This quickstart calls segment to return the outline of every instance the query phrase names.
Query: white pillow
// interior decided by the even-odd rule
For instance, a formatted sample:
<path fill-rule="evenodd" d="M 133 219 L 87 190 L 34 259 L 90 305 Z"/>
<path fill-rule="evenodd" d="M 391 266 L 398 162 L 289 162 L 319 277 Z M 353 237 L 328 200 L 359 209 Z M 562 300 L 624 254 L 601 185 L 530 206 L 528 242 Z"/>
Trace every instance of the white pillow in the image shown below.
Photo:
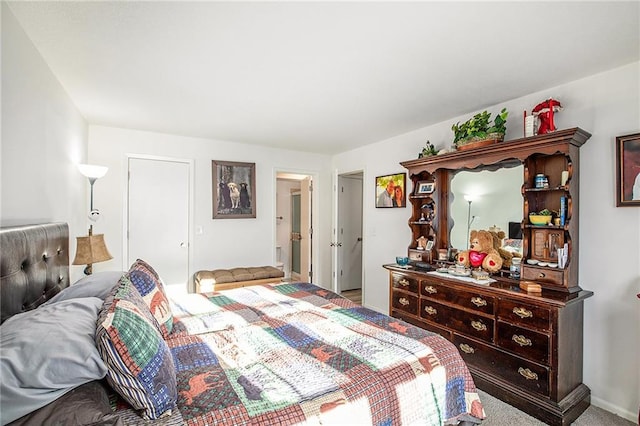
<path fill-rule="evenodd" d="M 95 332 L 98 313 L 103 303 L 100 298 L 76 298 L 48 305 L 43 305 L 36 309 L 15 315 L 4 322 L 0 327 L 0 418 L 0 424 L 6 424 L 50 403 L 67 392 L 85 383 L 105 377 L 107 369 L 95 345 Z"/>
<path fill-rule="evenodd" d="M 102 272 L 97 272 L 82 278 L 70 286 L 64 289 L 44 304 L 45 305 L 75 298 L 97 297 L 104 300 L 109 292 L 117 285 L 120 278 L 125 272 L 123 271 L 104 271 Z"/>

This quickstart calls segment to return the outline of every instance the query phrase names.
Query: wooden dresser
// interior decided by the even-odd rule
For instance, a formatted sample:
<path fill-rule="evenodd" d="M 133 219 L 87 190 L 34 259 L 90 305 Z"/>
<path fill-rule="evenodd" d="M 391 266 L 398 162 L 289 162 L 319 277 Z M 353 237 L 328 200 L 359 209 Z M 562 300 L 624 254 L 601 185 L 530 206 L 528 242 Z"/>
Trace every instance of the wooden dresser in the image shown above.
<path fill-rule="evenodd" d="M 590 391 L 582 382 L 583 301 L 594 293 L 582 290 L 571 294 L 545 290 L 539 295 L 528 294 L 520 289 L 517 281 L 505 278 L 487 285 L 470 283 L 445 276 L 401 268 L 395 265 L 384 265 L 390 275 L 390 315 L 422 328 L 441 334 L 456 345 L 467 364 L 478 387 L 538 418 L 551 425 L 568 425 L 590 405 Z"/>
<path fill-rule="evenodd" d="M 453 194 L 454 177 L 461 172 L 490 172 L 522 166 L 522 186 L 509 191 L 510 198 L 516 197 L 513 216 L 522 218 L 520 224 L 523 261 L 521 269 L 521 278 L 542 287 L 542 293 L 528 293 L 520 288 L 520 280 L 509 278 L 509 271 L 502 270 L 491 276 L 492 282 L 474 282 L 445 273 L 432 273 L 412 267 L 406 269 L 396 265 L 385 265 L 390 277 L 389 314 L 423 328 L 439 333 L 454 343 L 467 363 L 478 387 L 551 425 L 566 425 L 576 419 L 590 404 L 590 389 L 582 383 L 583 353 L 583 301 L 594 294 L 580 288 L 578 278 L 578 241 L 579 149 L 591 135 L 578 127 L 537 136 L 502 142 L 479 148 L 401 162 L 408 170 L 413 189 L 408 193 L 412 216 L 407 220 L 412 235 L 407 253 L 413 265 L 420 262 L 433 264 L 442 252 L 451 253 L 450 243 L 453 226 L 453 201 L 466 194 Z M 529 222 L 529 214 L 543 210 L 555 211 L 559 220 L 538 226 Z M 562 247 L 568 255 L 564 264 L 558 267 L 557 249 Z M 467 236 L 471 223 L 471 201 L 469 201 Z M 426 250 L 415 241 L 429 240 Z M 536 181 L 543 175 L 546 185 L 540 186 Z M 494 204 L 506 209 L 501 198 Z M 511 223 L 497 223 L 503 228 Z M 475 177 L 479 187 L 483 183 Z"/>

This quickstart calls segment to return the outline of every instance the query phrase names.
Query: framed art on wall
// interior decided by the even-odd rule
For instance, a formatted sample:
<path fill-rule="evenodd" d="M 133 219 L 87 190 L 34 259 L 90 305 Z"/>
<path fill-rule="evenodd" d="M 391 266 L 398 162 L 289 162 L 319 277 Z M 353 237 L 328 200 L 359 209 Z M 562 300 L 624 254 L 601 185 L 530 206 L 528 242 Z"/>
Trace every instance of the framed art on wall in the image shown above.
<path fill-rule="evenodd" d="M 385 175 L 376 177 L 376 208 L 382 208 L 405 207 L 406 203 L 405 189 L 406 187 L 406 173 L 399 173 L 397 174 Z"/>
<path fill-rule="evenodd" d="M 249 163 L 212 160 L 212 188 L 213 210 L 213 219 L 242 218 L 256 218 L 256 208 L 255 169 L 255 163 Z"/>
<path fill-rule="evenodd" d="M 616 204 L 618 207 L 623 206 L 640 206 L 640 133 L 626 135 L 616 137 Z"/>

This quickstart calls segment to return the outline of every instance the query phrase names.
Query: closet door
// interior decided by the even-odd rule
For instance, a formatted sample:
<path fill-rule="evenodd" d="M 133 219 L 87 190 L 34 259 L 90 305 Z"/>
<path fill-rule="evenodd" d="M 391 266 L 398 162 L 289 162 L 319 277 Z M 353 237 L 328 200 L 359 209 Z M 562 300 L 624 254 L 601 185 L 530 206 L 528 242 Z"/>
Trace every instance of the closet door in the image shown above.
<path fill-rule="evenodd" d="M 145 260 L 157 271 L 167 285 L 176 285 L 185 290 L 188 281 L 189 269 L 190 163 L 185 161 L 166 159 L 129 158 L 128 206 L 127 223 L 127 256 L 129 265 L 138 258 Z"/>

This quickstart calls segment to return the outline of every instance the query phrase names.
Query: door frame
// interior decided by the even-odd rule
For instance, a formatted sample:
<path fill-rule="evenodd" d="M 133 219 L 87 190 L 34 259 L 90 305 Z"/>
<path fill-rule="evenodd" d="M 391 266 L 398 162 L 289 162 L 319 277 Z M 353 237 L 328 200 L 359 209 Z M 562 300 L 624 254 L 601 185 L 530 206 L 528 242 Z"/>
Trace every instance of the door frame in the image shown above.
<path fill-rule="evenodd" d="M 125 191 L 123 191 L 123 212 L 122 216 L 124 219 L 122 223 L 122 269 L 125 271 L 129 269 L 128 258 L 128 236 L 129 218 L 128 214 L 129 194 L 129 163 L 131 159 L 183 163 L 187 164 L 189 169 L 188 220 L 188 262 L 187 260 L 188 275 L 186 291 L 191 291 L 192 282 L 194 249 L 193 245 L 194 237 L 194 225 L 195 213 L 194 209 L 195 191 L 194 185 L 195 179 L 195 160 L 182 158 L 140 154 L 134 154 L 124 153 L 123 181 L 125 184 Z"/>
<path fill-rule="evenodd" d="M 336 169 L 333 175 L 333 202 L 332 225 L 332 230 L 331 241 L 338 241 L 338 237 L 339 221 L 338 217 L 339 207 L 339 195 L 338 188 L 340 176 L 356 174 L 360 173 L 362 176 L 362 197 L 361 201 L 362 205 L 362 227 L 363 231 L 362 250 L 362 305 L 365 306 L 366 282 L 365 264 L 366 254 L 366 239 L 364 235 L 367 228 L 366 222 L 367 218 L 364 207 L 364 201 L 366 198 L 366 192 L 365 183 L 367 180 L 367 174 L 365 169 L 359 168 L 357 169 L 340 170 Z M 332 261 L 332 289 L 335 293 L 340 294 L 340 290 L 338 287 L 338 250 L 334 249 L 331 255 Z"/>
<path fill-rule="evenodd" d="M 276 250 L 277 242 L 277 183 L 278 179 L 286 179 L 283 177 L 278 177 L 279 174 L 292 175 L 291 179 L 302 181 L 307 177 L 311 178 L 312 189 L 311 194 L 311 209 L 310 213 L 311 217 L 310 221 L 312 230 L 311 243 L 311 260 L 310 269 L 312 277 L 309 281 L 313 282 L 322 287 L 322 283 L 318 282 L 320 267 L 318 259 L 319 247 L 319 239 L 317 234 L 319 227 L 319 216 L 317 196 L 319 183 L 318 173 L 314 171 L 281 167 L 274 167 L 272 170 L 273 191 L 272 198 L 273 202 L 272 207 L 273 226 L 272 231 L 272 245 L 273 249 L 272 260 L 274 265 L 277 261 L 277 254 Z"/>

